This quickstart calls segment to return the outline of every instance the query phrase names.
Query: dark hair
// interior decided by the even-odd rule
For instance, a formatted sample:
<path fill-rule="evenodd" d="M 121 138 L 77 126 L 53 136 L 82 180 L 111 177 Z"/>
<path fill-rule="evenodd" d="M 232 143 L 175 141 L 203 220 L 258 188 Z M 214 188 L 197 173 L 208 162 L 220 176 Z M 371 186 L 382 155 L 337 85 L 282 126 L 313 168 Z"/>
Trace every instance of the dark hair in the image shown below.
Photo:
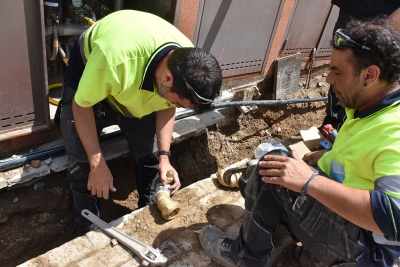
<path fill-rule="evenodd" d="M 348 22 L 343 32 L 345 34 L 358 43 L 369 47 L 371 51 L 359 48 L 349 47 L 352 51 L 354 56 L 353 65 L 355 69 L 355 75 L 359 75 L 362 70 L 371 65 L 377 65 L 381 72 L 378 78 L 379 80 L 388 84 L 396 83 L 400 81 L 400 32 L 393 27 L 388 22 L 387 17 L 383 16 L 380 16 L 372 20 L 362 21 L 353 19 Z"/>
<path fill-rule="evenodd" d="M 171 91 L 177 94 L 181 98 L 190 100 L 192 103 L 196 104 L 185 83 L 184 79 L 188 82 L 198 95 L 206 99 L 215 99 L 220 93 L 222 82 L 222 71 L 218 62 L 214 56 L 200 48 L 176 48 L 166 63 L 174 78 L 173 86 L 172 86 Z M 210 104 L 197 104 L 197 109 L 200 111 L 209 109 Z"/>

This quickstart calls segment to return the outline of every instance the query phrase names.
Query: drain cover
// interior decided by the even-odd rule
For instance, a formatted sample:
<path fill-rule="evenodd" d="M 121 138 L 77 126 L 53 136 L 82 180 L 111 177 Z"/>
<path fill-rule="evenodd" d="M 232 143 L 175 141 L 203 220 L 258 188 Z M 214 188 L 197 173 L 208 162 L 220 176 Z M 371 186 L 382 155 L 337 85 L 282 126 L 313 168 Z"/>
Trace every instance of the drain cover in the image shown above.
<path fill-rule="evenodd" d="M 301 54 L 299 51 L 298 53 L 288 56 L 281 58 L 276 59 L 275 64 L 275 95 L 274 99 L 281 99 L 285 96 L 292 93 L 298 91 L 299 87 L 300 78 L 301 62 Z"/>

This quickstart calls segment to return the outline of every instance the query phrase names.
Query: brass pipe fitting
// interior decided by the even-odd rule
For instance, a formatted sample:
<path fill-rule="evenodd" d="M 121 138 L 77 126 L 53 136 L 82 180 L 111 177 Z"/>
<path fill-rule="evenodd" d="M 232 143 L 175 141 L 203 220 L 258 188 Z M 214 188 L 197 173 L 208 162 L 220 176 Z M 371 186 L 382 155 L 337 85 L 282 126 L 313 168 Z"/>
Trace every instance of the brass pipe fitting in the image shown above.
<path fill-rule="evenodd" d="M 161 211 L 162 217 L 166 220 L 170 220 L 172 219 L 179 213 L 180 209 L 179 204 L 171 199 L 170 196 L 170 190 L 168 189 L 168 185 L 164 186 L 159 186 L 156 190 L 155 194 L 157 206 L 160 211 Z"/>
<path fill-rule="evenodd" d="M 174 172 L 171 170 L 169 170 L 166 174 L 167 179 L 167 183 L 169 184 L 173 183 L 174 179 Z"/>
<path fill-rule="evenodd" d="M 162 217 L 166 220 L 170 220 L 172 219 L 179 213 L 180 209 L 179 203 L 176 202 L 171 199 L 170 196 L 169 184 L 168 184 L 164 186 L 162 185 L 158 186 L 155 191 L 156 203 L 158 208 L 161 212 L 162 213 Z M 171 170 L 167 172 L 167 182 L 172 184 L 173 180 L 174 172 Z"/>
<path fill-rule="evenodd" d="M 239 179 L 242 174 L 239 172 L 229 172 L 229 170 L 223 169 L 219 169 L 217 173 L 217 178 L 219 183 L 225 187 L 235 188 L 239 188 Z"/>

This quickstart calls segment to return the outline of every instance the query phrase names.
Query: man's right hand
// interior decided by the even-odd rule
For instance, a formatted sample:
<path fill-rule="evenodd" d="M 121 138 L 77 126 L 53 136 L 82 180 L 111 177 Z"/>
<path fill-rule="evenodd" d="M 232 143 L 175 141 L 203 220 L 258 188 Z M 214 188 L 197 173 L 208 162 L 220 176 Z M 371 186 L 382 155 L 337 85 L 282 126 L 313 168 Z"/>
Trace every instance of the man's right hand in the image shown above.
<path fill-rule="evenodd" d="M 116 189 L 113 185 L 113 177 L 105 161 L 101 160 L 99 164 L 96 166 L 91 168 L 91 171 L 90 171 L 88 180 L 87 189 L 90 190 L 92 195 L 97 195 L 97 197 L 107 199 L 109 198 L 109 190 L 110 190 L 115 193 Z"/>
<path fill-rule="evenodd" d="M 311 166 L 316 167 L 317 165 L 318 160 L 327 152 L 330 150 L 316 150 L 318 151 L 314 151 L 306 153 L 303 157 L 303 162 L 304 160 L 307 164 Z"/>

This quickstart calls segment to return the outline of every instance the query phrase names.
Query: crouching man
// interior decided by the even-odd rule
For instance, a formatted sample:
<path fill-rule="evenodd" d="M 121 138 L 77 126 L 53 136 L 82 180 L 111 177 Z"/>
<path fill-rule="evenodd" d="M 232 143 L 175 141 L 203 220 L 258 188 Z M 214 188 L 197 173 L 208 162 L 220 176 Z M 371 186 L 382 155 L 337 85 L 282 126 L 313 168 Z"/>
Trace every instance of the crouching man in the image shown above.
<path fill-rule="evenodd" d="M 291 158 L 282 151 L 273 151 L 267 154 L 259 161 L 258 166 L 252 174 L 244 190 L 246 214 L 237 238 L 231 238 L 214 226 L 206 226 L 201 230 L 199 238 L 206 253 L 213 260 L 222 266 L 265 266 L 274 247 L 272 237 L 278 222 L 282 223 L 296 240 L 300 241 L 304 252 L 328 266 L 392 266 L 400 256 L 400 64 L 400 33 L 388 24 L 387 19 L 381 18 L 369 22 L 351 21 L 345 29 L 340 29 L 335 32 L 329 74 L 325 80 L 331 84 L 340 104 L 346 108 L 347 119 L 337 137 L 332 150 L 324 154 L 318 161 L 318 175 L 293 151 Z"/>

